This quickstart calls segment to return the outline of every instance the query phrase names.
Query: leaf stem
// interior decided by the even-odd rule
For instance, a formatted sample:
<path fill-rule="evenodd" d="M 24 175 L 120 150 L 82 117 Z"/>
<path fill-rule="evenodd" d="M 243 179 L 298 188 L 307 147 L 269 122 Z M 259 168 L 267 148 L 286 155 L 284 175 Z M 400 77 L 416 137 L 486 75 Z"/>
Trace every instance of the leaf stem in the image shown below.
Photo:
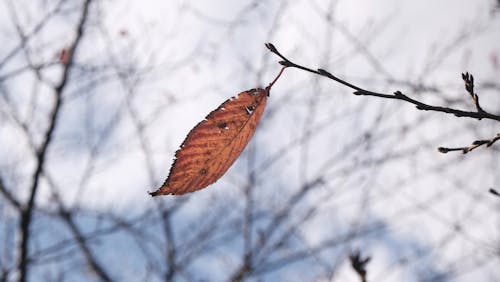
<path fill-rule="evenodd" d="M 268 90 L 269 92 L 270 89 L 279 78 L 287 66 L 283 66 L 278 74 L 274 79 L 266 88 L 266 90 Z"/>

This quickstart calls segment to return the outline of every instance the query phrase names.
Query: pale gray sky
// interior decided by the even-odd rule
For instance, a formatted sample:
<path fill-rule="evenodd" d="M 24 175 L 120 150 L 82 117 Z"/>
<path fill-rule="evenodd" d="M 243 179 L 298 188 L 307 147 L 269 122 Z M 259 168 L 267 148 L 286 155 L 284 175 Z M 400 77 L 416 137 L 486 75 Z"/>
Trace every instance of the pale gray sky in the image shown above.
<path fill-rule="evenodd" d="M 84 67 L 75 71 L 72 83 L 67 91 L 56 143 L 51 147 L 49 173 L 53 174 L 65 202 L 88 210 L 121 214 L 138 214 L 158 202 L 171 205 L 183 198 L 163 197 L 152 200 L 146 192 L 155 190 L 166 178 L 175 152 L 189 130 L 226 99 L 250 88 L 267 85 L 279 70 L 278 58 L 265 50 L 264 43 L 272 42 L 290 59 L 312 68 L 321 67 L 357 85 L 376 91 L 390 93 L 397 90 L 428 103 L 473 109 L 460 77 L 461 72 L 470 71 L 475 77 L 483 107 L 496 113 L 500 111 L 499 88 L 481 87 L 481 83 L 497 84 L 500 73 L 500 12 L 494 12 L 493 1 L 440 0 L 406 1 L 391 0 L 285 1 L 152 1 L 97 1 L 77 59 Z M 468 120 L 442 114 L 418 111 L 413 106 L 396 101 L 350 95 L 350 90 L 331 81 L 289 68 L 273 88 L 262 123 L 248 148 L 226 175 L 213 185 L 191 195 L 172 221 L 177 227 L 174 232 L 181 242 L 221 209 L 228 219 L 238 220 L 245 212 L 244 192 L 250 171 L 255 170 L 256 207 L 260 214 L 271 214 L 285 207 L 290 196 L 306 183 L 320 177 L 325 184 L 306 197 L 290 215 L 290 226 L 312 207 L 319 207 L 311 218 L 300 224 L 289 248 L 270 260 L 305 246 L 311 248 L 356 228 L 381 224 L 382 231 L 315 254 L 314 259 L 289 265 L 259 277 L 266 281 L 353 281 L 357 278 L 345 260 L 335 261 L 352 247 L 361 247 L 374 257 L 369 266 L 369 281 L 420 281 L 418 275 L 424 273 L 433 281 L 493 281 L 497 278 L 498 214 L 498 202 L 492 202 L 485 190 L 500 185 L 500 176 L 495 168 L 498 163 L 498 150 L 479 149 L 468 155 L 437 153 L 438 146 L 464 146 L 477 139 L 490 137 L 498 132 L 498 122 Z M 0 86 L 20 94 L 12 96 L 22 116 L 30 120 L 36 140 L 47 123 L 46 116 L 52 101 L 50 88 L 36 85 L 33 74 L 24 75 L 0 82 Z M 33 167 L 27 142 L 22 132 L 1 122 L 0 127 L 0 170 L 12 172 L 7 181 L 26 186 Z M 191 263 L 188 269 L 195 279 L 221 280 L 240 264 L 242 239 L 238 237 Z M 44 1 L 3 1 L 0 7 L 0 59 L 5 57 L 17 40 L 8 3 L 18 11 L 19 22 L 32 28 L 40 15 Z M 31 43 L 36 52 L 35 62 L 51 61 L 72 41 L 74 16 L 59 16 Z M 100 244 L 98 252 L 105 261 L 126 257 L 126 277 L 144 279 L 147 265 L 138 250 L 127 252 L 121 238 Z M 0 77 L 27 63 L 22 53 L 0 68 Z M 36 203 L 49 206 L 52 200 L 50 185 L 43 181 Z M 143 123 L 150 158 L 146 160 L 134 117 Z M 106 141 L 97 148 L 96 159 L 88 169 L 89 147 L 103 136 Z M 48 81 L 57 81 L 61 70 L 57 65 L 42 71 Z M 336 264 L 335 275 L 328 278 L 321 267 L 326 262 Z M 2 101 L 0 118 L 9 117 L 9 105 Z M 254 237 L 268 222 L 265 216 L 254 230 Z M 418 91 L 418 86 L 435 88 L 440 91 Z M 28 191 L 20 189 L 19 196 L 24 198 Z M 39 93 L 32 101 L 29 93 Z"/>

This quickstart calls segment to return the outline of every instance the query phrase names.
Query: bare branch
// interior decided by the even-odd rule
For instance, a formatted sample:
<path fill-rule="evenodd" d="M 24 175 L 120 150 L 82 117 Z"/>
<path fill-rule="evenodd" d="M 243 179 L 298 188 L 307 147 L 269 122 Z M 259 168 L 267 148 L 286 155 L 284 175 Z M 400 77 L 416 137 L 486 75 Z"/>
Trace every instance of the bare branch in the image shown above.
<path fill-rule="evenodd" d="M 397 91 L 392 94 L 379 93 L 366 90 L 362 88 L 341 79 L 335 76 L 329 72 L 323 69 L 314 70 L 310 68 L 294 63 L 280 53 L 274 45 L 270 43 L 266 43 L 266 47 L 273 53 L 280 57 L 283 61 L 278 62 L 283 66 L 296 68 L 319 75 L 326 77 L 355 90 L 352 94 L 366 96 L 373 96 L 382 98 L 399 100 L 407 102 L 416 106 L 417 109 L 427 111 L 434 111 L 452 114 L 458 117 L 467 117 L 480 120 L 483 119 L 490 119 L 500 121 L 500 115 L 497 115 L 486 112 L 479 107 L 479 102 L 477 95 L 474 94 L 476 98 L 473 98 L 478 108 L 478 112 L 467 111 L 446 107 L 429 105 L 411 98 L 400 91 Z"/>
<path fill-rule="evenodd" d="M 475 149 L 484 145 L 486 145 L 486 147 L 490 147 L 491 146 L 500 139 L 500 133 L 499 133 L 491 139 L 478 140 L 474 141 L 471 145 L 468 146 L 451 148 L 445 147 L 440 147 L 439 146 L 438 151 L 442 153 L 447 153 L 451 151 L 462 151 L 463 155 Z"/>
<path fill-rule="evenodd" d="M 90 4 L 92 0 L 86 0 L 82 9 L 82 13 L 77 27 L 76 36 L 69 50 L 69 54 L 68 63 L 64 65 L 62 77 L 58 85 L 54 89 L 56 102 L 50 114 L 49 126 L 45 134 L 41 145 L 36 151 L 36 168 L 32 178 L 32 184 L 30 189 L 28 202 L 21 212 L 20 229 L 20 236 L 19 257 L 17 266 L 19 273 L 19 281 L 26 281 L 28 276 L 28 259 L 28 251 L 30 236 L 30 230 L 31 221 L 34 209 L 36 195 L 39 185 L 39 181 L 44 167 L 47 150 L 51 142 L 56 127 L 58 116 L 61 110 L 63 90 L 67 84 L 75 53 L 83 36 L 83 32 L 86 21 L 88 17 L 88 12 Z"/>

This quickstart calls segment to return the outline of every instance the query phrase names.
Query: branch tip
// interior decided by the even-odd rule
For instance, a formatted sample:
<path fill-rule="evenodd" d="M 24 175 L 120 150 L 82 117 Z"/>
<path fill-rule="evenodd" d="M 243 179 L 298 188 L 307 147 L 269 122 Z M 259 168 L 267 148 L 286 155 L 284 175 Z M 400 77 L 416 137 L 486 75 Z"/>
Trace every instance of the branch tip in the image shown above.
<path fill-rule="evenodd" d="M 441 153 L 448 153 L 450 150 L 448 148 L 442 147 L 438 147 L 437 150 Z"/>
<path fill-rule="evenodd" d="M 500 193 L 494 189 L 492 188 L 489 189 L 489 193 L 490 193 L 498 197 L 500 197 Z"/>
<path fill-rule="evenodd" d="M 271 52 L 276 53 L 278 52 L 275 46 L 271 43 L 265 43 L 266 48 L 270 50 Z"/>

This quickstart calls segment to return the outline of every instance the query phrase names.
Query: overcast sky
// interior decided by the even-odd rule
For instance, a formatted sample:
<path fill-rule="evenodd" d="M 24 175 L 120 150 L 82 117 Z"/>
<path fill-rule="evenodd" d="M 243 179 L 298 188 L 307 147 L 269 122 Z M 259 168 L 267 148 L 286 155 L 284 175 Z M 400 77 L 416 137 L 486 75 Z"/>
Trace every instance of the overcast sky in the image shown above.
<path fill-rule="evenodd" d="M 459 74 L 466 71 L 474 74 L 483 107 L 495 113 L 500 111 L 499 89 L 480 84 L 498 85 L 500 74 L 500 12 L 490 0 L 446 0 L 400 1 L 396 0 L 280 1 L 152 1 L 95 1 L 90 21 L 76 59 L 83 66 L 74 71 L 49 161 L 48 173 L 52 173 L 65 202 L 89 210 L 136 214 L 148 209 L 156 201 L 169 205 L 180 199 L 168 196 L 152 200 L 147 193 L 156 189 L 166 178 L 175 152 L 191 128 L 225 100 L 247 89 L 266 86 L 279 71 L 278 58 L 265 49 L 264 43 L 272 42 L 290 59 L 312 68 L 323 68 L 355 84 L 371 90 L 388 93 L 400 90 L 412 97 L 429 103 L 473 109 Z M 337 274 L 329 278 L 320 273 L 318 263 L 342 257 L 349 247 L 362 247 L 374 257 L 369 273 L 370 281 L 420 281 L 417 274 L 425 273 L 439 281 L 448 281 L 446 275 L 455 271 L 460 274 L 449 278 L 454 281 L 495 281 L 499 261 L 492 251 L 498 247 L 498 203 L 489 202 L 487 188 L 499 186 L 498 151 L 479 150 L 467 155 L 437 153 L 437 146 L 464 146 L 476 139 L 492 137 L 498 132 L 498 122 L 474 121 L 419 111 L 412 106 L 394 101 L 350 95 L 351 90 L 327 80 L 289 68 L 272 89 L 264 118 L 249 148 L 222 179 L 205 190 L 192 194 L 173 220 L 178 238 L 190 233 L 212 210 L 227 209 L 227 218 L 238 218 L 244 211 L 243 195 L 251 170 L 256 169 L 256 206 L 263 214 L 277 212 L 302 185 L 320 177 L 325 184 L 299 206 L 297 214 L 312 206 L 321 207 L 315 216 L 299 227 L 300 238 L 290 244 L 314 246 L 330 238 L 333 233 L 356 227 L 384 225 L 384 232 L 321 253 L 313 260 L 295 264 L 262 276 L 264 280 L 298 281 L 308 279 L 342 281 L 357 279 L 346 261 L 337 261 Z M 28 120 L 37 143 L 47 122 L 46 115 L 52 104 L 51 88 L 38 85 L 34 74 L 21 74 L 0 84 L 17 95 L 9 95 L 20 114 Z M 12 172 L 4 178 L 23 187 L 28 184 L 33 164 L 29 159 L 29 145 L 21 131 L 0 122 L 2 170 Z M 17 11 L 21 23 L 31 28 L 46 8 L 45 1 L 3 1 L 0 7 L 0 58 L 4 58 L 18 40 L 9 6 Z M 36 62 L 54 61 L 59 51 L 73 41 L 75 17 L 69 12 L 57 18 L 32 42 Z M 196 279 L 227 279 L 227 270 L 238 266 L 242 241 L 235 241 L 194 262 L 190 269 Z M 145 263 L 137 250 L 127 260 L 129 277 L 145 277 Z M 118 240 L 100 245 L 99 254 L 105 259 L 127 254 Z M 20 53 L 0 68 L 0 77 L 26 64 L 25 54 Z M 50 206 L 52 192 L 49 184 L 43 181 L 37 200 L 37 204 Z M 42 72 L 47 81 L 58 81 L 61 69 L 57 65 Z M 104 138 L 86 178 L 91 145 Z M 2 115 L 9 118 L 9 104 L 2 101 Z M 19 197 L 26 197 L 27 190 L 19 189 Z M 138 136 L 144 134 L 147 145 Z"/>

